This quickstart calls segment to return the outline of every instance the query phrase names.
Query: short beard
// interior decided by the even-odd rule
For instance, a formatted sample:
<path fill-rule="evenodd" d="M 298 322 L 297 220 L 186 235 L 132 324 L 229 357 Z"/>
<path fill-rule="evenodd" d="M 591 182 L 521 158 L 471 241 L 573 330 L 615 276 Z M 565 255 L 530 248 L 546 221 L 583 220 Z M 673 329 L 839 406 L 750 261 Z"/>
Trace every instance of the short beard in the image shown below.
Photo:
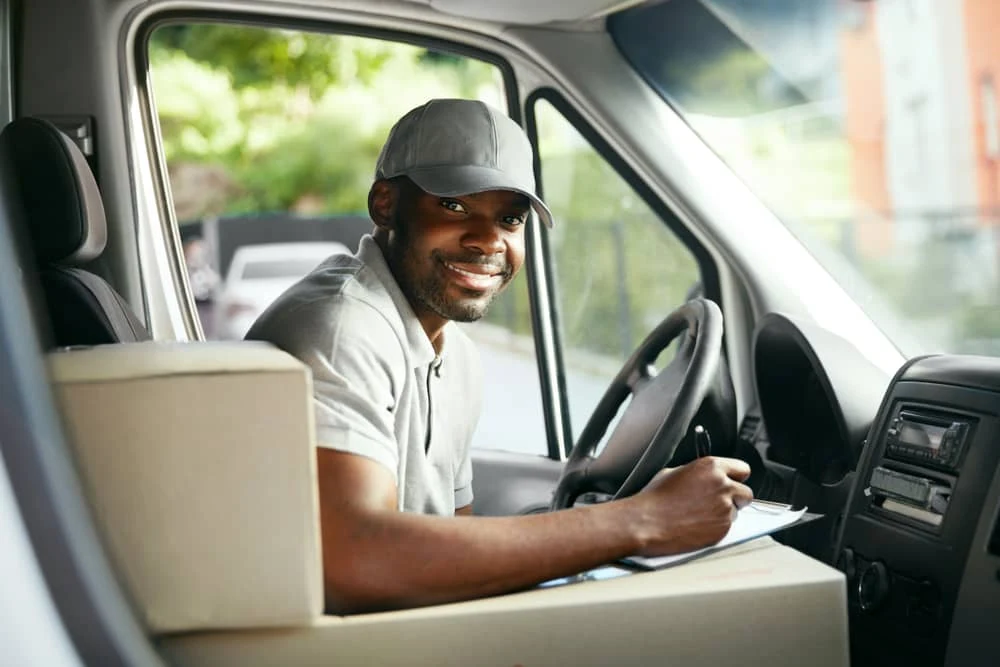
<path fill-rule="evenodd" d="M 423 277 L 419 276 L 417 259 L 408 251 L 410 246 L 409 227 L 406 221 L 396 219 L 394 239 L 387 245 L 390 264 L 400 272 L 397 281 L 404 294 L 412 305 L 419 305 L 447 320 L 466 323 L 476 321 L 484 317 L 495 299 L 506 288 L 513 276 L 509 265 L 505 269 L 500 287 L 486 298 L 480 297 L 474 300 L 456 301 L 447 297 L 445 283 L 433 274 Z M 435 250 L 431 255 L 433 262 L 440 262 L 444 259 Z"/>

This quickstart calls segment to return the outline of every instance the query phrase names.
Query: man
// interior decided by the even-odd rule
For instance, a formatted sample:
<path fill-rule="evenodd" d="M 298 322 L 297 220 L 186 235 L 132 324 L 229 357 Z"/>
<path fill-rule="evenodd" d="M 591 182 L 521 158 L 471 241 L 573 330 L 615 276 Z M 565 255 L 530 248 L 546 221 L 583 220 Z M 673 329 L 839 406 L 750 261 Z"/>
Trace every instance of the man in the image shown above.
<path fill-rule="evenodd" d="M 551 224 L 551 214 L 534 192 L 531 145 L 518 125 L 483 103 L 463 100 L 434 100 L 408 113 L 394 126 L 379 158 L 368 206 L 376 230 L 362 240 L 356 257 L 333 257 L 276 301 L 249 331 L 248 338 L 271 341 L 310 365 L 314 378 L 320 509 L 327 610 L 340 613 L 424 605 L 478 597 L 520 589 L 634 554 L 669 554 L 712 544 L 727 533 L 735 508 L 753 496 L 744 484 L 750 468 L 740 460 L 706 457 L 657 476 L 644 491 L 630 498 L 548 514 L 497 518 L 471 517 L 472 479 L 469 446 L 480 410 L 481 378 L 474 346 L 452 322 L 477 320 L 516 274 L 524 260 L 524 228 L 532 209 L 544 223 Z"/>

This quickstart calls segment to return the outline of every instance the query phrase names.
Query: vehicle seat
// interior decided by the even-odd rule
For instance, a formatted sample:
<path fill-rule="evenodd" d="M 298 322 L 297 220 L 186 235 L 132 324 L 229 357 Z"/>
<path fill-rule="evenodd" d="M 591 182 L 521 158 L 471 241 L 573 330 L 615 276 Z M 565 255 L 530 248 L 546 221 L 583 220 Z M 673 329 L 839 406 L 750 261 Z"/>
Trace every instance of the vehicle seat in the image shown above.
<path fill-rule="evenodd" d="M 83 267 L 100 257 L 105 248 L 107 231 L 104 207 L 96 181 L 82 153 L 73 142 L 48 121 L 28 117 L 12 121 L 0 134 L 0 152 L 14 174 L 15 188 L 27 227 L 26 232 L 39 273 L 39 281 L 53 335 L 53 343 L 59 347 L 150 340 L 150 335 L 121 296 L 103 278 Z"/>

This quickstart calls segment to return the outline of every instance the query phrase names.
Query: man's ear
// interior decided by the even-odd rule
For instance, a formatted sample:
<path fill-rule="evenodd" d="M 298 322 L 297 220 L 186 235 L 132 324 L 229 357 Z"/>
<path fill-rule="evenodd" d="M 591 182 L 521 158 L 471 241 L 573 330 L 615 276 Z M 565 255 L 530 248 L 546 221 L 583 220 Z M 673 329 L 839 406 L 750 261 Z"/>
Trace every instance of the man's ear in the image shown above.
<path fill-rule="evenodd" d="M 397 185 L 387 180 L 377 180 L 371 187 L 368 197 L 368 204 L 369 214 L 373 222 L 380 230 L 389 231 L 393 228 L 400 199 L 400 190 Z"/>

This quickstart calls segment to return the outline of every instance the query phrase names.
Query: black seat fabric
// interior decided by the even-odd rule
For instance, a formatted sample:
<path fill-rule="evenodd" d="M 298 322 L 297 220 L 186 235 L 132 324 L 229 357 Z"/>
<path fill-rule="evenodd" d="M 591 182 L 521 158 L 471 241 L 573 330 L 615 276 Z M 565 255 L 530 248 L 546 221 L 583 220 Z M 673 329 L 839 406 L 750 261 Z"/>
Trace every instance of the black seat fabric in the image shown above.
<path fill-rule="evenodd" d="M 107 228 L 103 204 L 95 179 L 83 155 L 74 143 L 52 124 L 38 118 L 22 118 L 9 123 L 0 134 L 0 151 L 13 172 L 27 229 L 27 234 L 39 273 L 39 279 L 56 347 L 150 340 L 149 334 L 121 296 L 101 276 L 82 268 L 102 255 L 107 239 Z"/>

